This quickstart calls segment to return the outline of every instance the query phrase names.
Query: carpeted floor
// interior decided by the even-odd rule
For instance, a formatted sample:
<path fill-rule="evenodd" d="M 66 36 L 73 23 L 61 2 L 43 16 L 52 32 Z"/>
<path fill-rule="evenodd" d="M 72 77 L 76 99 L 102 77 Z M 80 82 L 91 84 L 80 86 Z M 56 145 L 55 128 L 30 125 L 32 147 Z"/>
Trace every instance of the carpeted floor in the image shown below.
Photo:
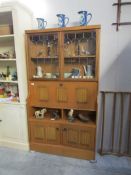
<path fill-rule="evenodd" d="M 0 175 L 131 175 L 131 158 L 123 157 L 107 156 L 103 156 L 97 155 L 97 163 L 90 163 L 89 161 L 70 158 L 65 157 L 46 154 L 42 153 L 34 152 L 29 152 L 21 151 L 13 149 L 0 147 Z"/>

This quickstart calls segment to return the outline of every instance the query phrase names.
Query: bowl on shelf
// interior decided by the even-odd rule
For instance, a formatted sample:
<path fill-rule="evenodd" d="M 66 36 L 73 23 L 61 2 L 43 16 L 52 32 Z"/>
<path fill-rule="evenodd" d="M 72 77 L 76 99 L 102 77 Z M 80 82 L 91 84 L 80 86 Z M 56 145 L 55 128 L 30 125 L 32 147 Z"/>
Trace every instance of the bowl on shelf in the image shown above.
<path fill-rule="evenodd" d="M 67 72 L 65 73 L 64 74 L 64 78 L 69 78 L 70 77 L 72 73 L 68 72 Z"/>
<path fill-rule="evenodd" d="M 52 78 L 52 73 L 45 73 L 45 78 Z"/>

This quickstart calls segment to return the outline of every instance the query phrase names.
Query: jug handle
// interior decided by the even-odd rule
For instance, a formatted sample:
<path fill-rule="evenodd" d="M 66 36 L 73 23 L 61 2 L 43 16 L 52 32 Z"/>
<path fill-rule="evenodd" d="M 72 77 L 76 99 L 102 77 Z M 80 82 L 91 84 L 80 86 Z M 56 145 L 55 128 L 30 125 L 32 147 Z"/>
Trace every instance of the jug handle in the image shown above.
<path fill-rule="evenodd" d="M 87 16 L 90 16 L 89 21 L 88 19 L 87 24 L 91 21 L 92 17 L 92 14 L 90 13 L 88 13 Z"/>
<path fill-rule="evenodd" d="M 67 25 L 69 21 L 69 18 L 67 17 L 64 18 L 67 19 L 65 26 L 66 25 Z"/>
<path fill-rule="evenodd" d="M 46 28 L 47 25 L 47 21 L 44 21 L 45 25 Z"/>

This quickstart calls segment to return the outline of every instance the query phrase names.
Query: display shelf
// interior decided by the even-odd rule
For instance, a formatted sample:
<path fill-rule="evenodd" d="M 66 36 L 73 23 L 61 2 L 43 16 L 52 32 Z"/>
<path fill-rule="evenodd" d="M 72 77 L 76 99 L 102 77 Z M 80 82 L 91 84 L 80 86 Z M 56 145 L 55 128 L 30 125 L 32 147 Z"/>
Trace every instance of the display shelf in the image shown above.
<path fill-rule="evenodd" d="M 78 58 L 89 58 L 87 57 L 91 58 L 95 58 L 97 56 L 95 55 L 89 55 L 81 56 L 77 55 L 79 56 L 64 56 L 64 58 L 75 58 L 73 59 Z"/>
<path fill-rule="evenodd" d="M 44 123 L 47 122 L 56 123 L 63 124 L 67 124 L 71 126 L 75 125 L 78 126 L 76 125 L 81 126 L 79 125 L 84 126 L 82 125 L 86 126 L 84 125 L 91 127 L 96 128 L 96 123 L 92 121 L 87 122 L 85 123 L 78 120 L 78 119 L 73 122 L 69 122 L 68 120 L 64 119 L 52 120 L 52 119 L 48 117 L 49 118 L 39 119 L 33 118 L 29 118 L 29 121 L 32 122 L 40 122 Z"/>
<path fill-rule="evenodd" d="M 16 58 L 0 58 L 0 61 L 6 61 L 4 62 L 8 61 L 6 62 L 10 61 L 8 62 L 12 61 L 16 61 Z"/>
<path fill-rule="evenodd" d="M 11 83 L 18 84 L 18 81 L 6 80 L 0 80 L 1 83 Z"/>
<path fill-rule="evenodd" d="M 3 42 L 7 42 L 13 40 L 14 40 L 14 34 L 9 34 L 11 35 L 0 35 L 0 43 Z"/>
<path fill-rule="evenodd" d="M 10 34 L 8 35 L 0 35 L 0 39 L 3 38 L 13 38 L 14 36 L 14 34 Z"/>

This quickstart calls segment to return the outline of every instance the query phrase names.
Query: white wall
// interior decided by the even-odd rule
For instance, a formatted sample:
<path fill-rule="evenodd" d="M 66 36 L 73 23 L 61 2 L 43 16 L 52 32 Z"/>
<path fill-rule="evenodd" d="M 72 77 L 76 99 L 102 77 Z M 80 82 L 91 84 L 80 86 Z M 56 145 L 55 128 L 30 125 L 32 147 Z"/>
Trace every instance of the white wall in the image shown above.
<path fill-rule="evenodd" d="M 118 0 L 100 0 L 102 1 L 94 0 L 67 0 L 63 1 L 59 0 L 39 0 L 35 1 L 27 0 L 20 0 L 18 1 L 24 4 L 33 11 L 35 17 L 42 17 L 46 19 L 48 23 L 47 28 L 57 27 L 57 20 L 56 13 L 63 13 L 67 15 L 70 19 L 69 26 L 79 25 L 79 15 L 76 13 L 80 10 L 87 10 L 92 13 L 93 17 L 90 24 L 101 24 L 101 39 L 100 62 L 100 90 L 106 90 L 127 91 L 131 91 L 131 78 L 130 74 L 131 56 L 131 26 L 122 26 L 119 28 L 119 32 L 116 32 L 115 26 L 110 25 L 116 21 L 116 8 L 111 5 Z M 131 21 L 131 6 L 122 7 L 122 12 L 121 17 L 122 21 Z M 0 2 L 4 2 L 7 0 L 1 0 Z"/>

